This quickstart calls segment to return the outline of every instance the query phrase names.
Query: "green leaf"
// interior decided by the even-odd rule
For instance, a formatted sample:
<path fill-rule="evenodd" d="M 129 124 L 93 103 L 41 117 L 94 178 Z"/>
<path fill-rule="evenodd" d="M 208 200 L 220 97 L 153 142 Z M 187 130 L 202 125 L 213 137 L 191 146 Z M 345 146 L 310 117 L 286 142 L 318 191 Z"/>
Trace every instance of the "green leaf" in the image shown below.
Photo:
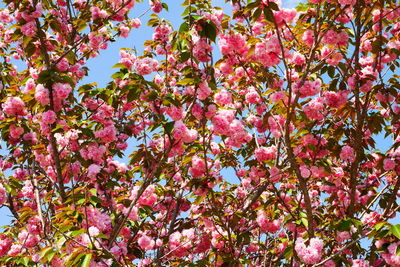
<path fill-rule="evenodd" d="M 24 257 L 21 259 L 21 263 L 22 263 L 26 266 L 30 265 L 29 264 L 29 260 L 30 261 L 29 257 Z"/>
<path fill-rule="evenodd" d="M 89 191 L 92 195 L 97 196 L 97 189 L 95 188 L 90 189 Z"/>
<path fill-rule="evenodd" d="M 306 227 L 308 227 L 308 220 L 305 218 L 301 218 L 301 220 L 302 224 Z"/>
<path fill-rule="evenodd" d="M 33 42 L 30 42 L 25 48 L 26 57 L 30 58 L 35 52 L 36 50 L 35 44 L 34 46 Z"/>
<path fill-rule="evenodd" d="M 287 247 L 283 253 L 284 258 L 289 259 L 293 256 L 293 247 Z"/>
<path fill-rule="evenodd" d="M 72 231 L 70 235 L 72 237 L 78 236 L 79 235 L 85 232 L 85 229 L 81 229 L 73 231 Z"/>
<path fill-rule="evenodd" d="M 191 54 L 188 52 L 183 52 L 180 56 L 180 61 L 184 62 L 188 60 L 189 59 Z"/>
<path fill-rule="evenodd" d="M 349 231 L 351 227 L 352 223 L 351 224 L 351 219 L 346 219 L 341 221 L 336 225 L 336 229 L 343 232 L 344 231 Z"/>
<path fill-rule="evenodd" d="M 125 65 L 121 63 L 118 63 L 113 66 L 111 67 L 114 68 L 118 68 L 123 69 L 121 68 L 126 68 L 126 66 Z"/>
<path fill-rule="evenodd" d="M 158 95 L 157 92 L 153 91 L 149 92 L 146 96 L 147 100 L 150 101 L 155 101 L 153 100 L 157 99 Z"/>
<path fill-rule="evenodd" d="M 257 21 L 261 15 L 262 13 L 262 8 L 259 8 L 255 10 L 252 16 L 252 18 L 253 22 Z"/>
<path fill-rule="evenodd" d="M 139 88 L 138 86 L 132 85 L 133 86 L 129 86 L 129 91 L 127 97 L 127 101 L 130 102 L 131 102 L 139 97 L 140 93 Z"/>
<path fill-rule="evenodd" d="M 159 19 L 157 18 L 152 18 L 154 19 L 150 19 L 147 24 L 147 26 L 152 26 L 150 27 L 154 26 L 157 26 L 159 22 Z"/>
<path fill-rule="evenodd" d="M 204 25 L 202 25 L 202 31 L 198 34 L 203 37 L 206 37 L 214 42 L 215 42 L 217 34 L 217 29 L 214 23 L 212 22 L 208 22 Z"/>
<path fill-rule="evenodd" d="M 272 10 L 268 8 L 264 8 L 264 15 L 265 19 L 271 22 L 274 22 L 274 18 L 275 19 L 272 11 L 270 11 Z"/>
<path fill-rule="evenodd" d="M 47 247 L 43 249 L 42 249 L 39 254 L 41 258 L 42 258 L 51 251 L 54 249 L 51 247 Z"/>
<path fill-rule="evenodd" d="M 275 2 L 269 2 L 268 5 L 268 7 L 272 9 L 272 10 L 279 11 L 279 7 L 278 6 Z"/>
<path fill-rule="evenodd" d="M 88 267 L 90 266 L 90 262 L 92 257 L 92 254 L 86 254 L 82 263 L 82 267 Z"/>
<path fill-rule="evenodd" d="M 172 121 L 173 122 L 168 122 L 164 124 L 165 131 L 168 133 L 172 133 L 172 131 L 174 127 L 174 122 Z"/>
<path fill-rule="evenodd" d="M 184 33 L 189 31 L 189 25 L 185 22 L 183 23 L 182 23 L 179 29 L 179 32 Z"/>
<path fill-rule="evenodd" d="M 68 263 L 67 261 L 67 266 L 78 266 L 77 264 L 81 259 L 81 258 L 87 254 L 83 253 L 79 253 L 78 255 L 74 254 L 76 255 L 73 255 L 73 257 L 69 259 Z"/>
<path fill-rule="evenodd" d="M 40 71 L 37 81 L 39 83 L 44 84 L 51 78 L 51 74 L 50 70 L 45 70 L 41 72 Z"/>
<path fill-rule="evenodd" d="M 392 225 L 391 229 L 390 227 L 390 232 L 398 238 L 400 239 L 400 224 L 396 224 L 398 225 Z"/>

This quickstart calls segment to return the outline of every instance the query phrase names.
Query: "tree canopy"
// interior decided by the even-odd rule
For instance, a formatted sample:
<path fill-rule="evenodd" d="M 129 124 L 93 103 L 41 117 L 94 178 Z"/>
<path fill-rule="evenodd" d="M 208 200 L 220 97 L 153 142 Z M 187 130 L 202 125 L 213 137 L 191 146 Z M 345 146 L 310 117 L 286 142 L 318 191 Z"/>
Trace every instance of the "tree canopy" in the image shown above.
<path fill-rule="evenodd" d="M 400 93 L 399 72 L 400 38 L 400 4 L 394 0 L 309 0 L 292 9 L 283 8 L 279 0 L 226 0 L 231 9 L 214 6 L 211 0 L 181 0 L 184 11 L 176 28 L 159 13 L 168 9 L 169 1 L 107 0 L 4 0 L 0 13 L 0 134 L 4 144 L 0 164 L 0 204 L 11 212 L 13 221 L 0 232 L 0 263 L 5 266 L 330 266 L 400 266 L 400 224 L 396 224 L 400 183 Z M 92 73 L 86 65 L 112 42 L 135 32 L 138 27 L 146 27 L 153 32 L 151 39 L 144 42 L 144 51 L 136 51 L 133 47 L 122 49 L 113 74 L 103 89 L 95 83 L 82 84 L 82 79 Z M 148 5 L 149 21 L 130 16 L 137 5 Z M 18 70 L 15 64 L 24 64 L 25 68 Z"/>

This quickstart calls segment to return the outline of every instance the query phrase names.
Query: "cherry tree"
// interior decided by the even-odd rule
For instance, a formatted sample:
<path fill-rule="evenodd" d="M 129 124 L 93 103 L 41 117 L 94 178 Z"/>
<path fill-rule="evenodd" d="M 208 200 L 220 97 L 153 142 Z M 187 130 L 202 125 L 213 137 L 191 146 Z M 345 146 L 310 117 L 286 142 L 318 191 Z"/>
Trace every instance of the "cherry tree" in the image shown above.
<path fill-rule="evenodd" d="M 236 0 L 226 1 L 232 8 L 220 8 L 205 0 L 181 0 L 184 11 L 176 28 L 159 13 L 168 10 L 168 1 L 102 0 L 22 0 L 18 1 L 4 0 L 0 15 L 1 88 L 0 131 L 6 153 L 1 157 L 0 204 L 9 210 L 13 217 L 10 225 L 4 226 L 0 238 L 0 263 L 6 266 L 322 266 L 400 266 L 400 225 L 395 223 L 399 208 L 400 168 L 400 85 L 399 81 L 400 29 L 400 4 L 394 0 L 310 0 L 294 9 L 283 8 L 278 0 Z M 142 22 L 153 32 L 151 40 L 145 41 L 143 52 L 128 48 L 120 50 L 120 60 L 113 66 L 117 70 L 103 89 L 95 83 L 82 84 L 82 80 L 91 73 L 87 64 L 117 38 L 126 37 L 142 25 L 141 18 L 131 17 L 138 4 L 148 6 L 149 20 Z M 18 72 L 15 64 L 23 64 L 27 67 Z"/>

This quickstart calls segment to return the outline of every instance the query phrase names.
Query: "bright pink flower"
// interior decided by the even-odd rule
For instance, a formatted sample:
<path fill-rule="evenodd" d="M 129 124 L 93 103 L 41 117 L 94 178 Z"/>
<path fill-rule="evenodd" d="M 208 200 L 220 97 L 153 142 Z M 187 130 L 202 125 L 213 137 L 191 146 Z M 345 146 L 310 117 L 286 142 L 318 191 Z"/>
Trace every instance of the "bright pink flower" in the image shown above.
<path fill-rule="evenodd" d="M 386 261 L 385 262 L 391 266 L 400 266 L 400 255 L 397 255 L 397 251 L 399 246 L 400 246 L 400 242 L 394 242 L 389 245 L 387 249 L 388 252 L 386 253 L 381 253 L 382 258 Z"/>
<path fill-rule="evenodd" d="M 349 5 L 354 6 L 356 4 L 356 0 L 338 0 L 338 3 L 342 5 Z"/>
<path fill-rule="evenodd" d="M 25 91 L 28 92 L 34 89 L 35 87 L 35 82 L 33 78 L 30 78 L 26 81 L 25 86 Z"/>
<path fill-rule="evenodd" d="M 23 25 L 22 24 L 21 30 L 22 34 L 29 37 L 34 37 L 36 33 L 37 30 L 36 23 L 35 21 L 31 21 L 27 23 Z"/>
<path fill-rule="evenodd" d="M 120 242 L 122 243 L 119 243 L 113 246 L 110 250 L 111 253 L 117 256 L 124 255 L 128 254 L 127 253 L 127 250 L 126 243 Z"/>
<path fill-rule="evenodd" d="M 300 238 L 298 238 L 295 245 L 295 249 L 299 257 L 307 264 L 317 264 L 320 260 L 322 256 L 323 245 L 323 241 L 321 239 L 317 238 L 311 238 L 308 246 L 306 246 L 305 241 L 304 239 Z"/>
<path fill-rule="evenodd" d="M 47 111 L 42 113 L 41 116 L 42 121 L 41 122 L 45 124 L 51 124 L 55 123 L 57 116 L 55 112 L 51 110 L 49 110 Z"/>
<path fill-rule="evenodd" d="M 58 64 L 57 62 L 57 68 L 58 70 L 63 72 L 68 70 L 69 67 L 69 63 L 67 59 L 66 58 L 62 58 Z"/>
<path fill-rule="evenodd" d="M 86 221 L 82 222 L 82 227 L 93 226 L 97 227 L 98 228 L 100 232 L 106 233 L 110 231 L 111 231 L 111 219 L 109 215 L 101 212 L 96 208 L 92 207 L 88 207 L 86 210 L 87 214 L 88 225 L 86 225 Z"/>
<path fill-rule="evenodd" d="M 49 92 L 47 88 L 43 88 L 45 87 L 41 84 L 39 84 L 36 86 L 35 93 L 35 99 L 43 105 L 46 105 L 50 103 Z"/>
<path fill-rule="evenodd" d="M 300 81 L 296 83 L 294 88 L 294 92 L 298 92 L 300 93 L 300 97 L 309 97 L 317 95 L 320 91 L 321 87 L 321 80 L 318 79 L 314 81 L 308 81 L 304 82 L 302 86 L 299 89 L 300 83 L 302 81 Z"/>
<path fill-rule="evenodd" d="M 24 140 L 30 143 L 35 144 L 38 142 L 37 135 L 35 132 L 31 132 L 31 133 L 24 134 L 23 136 L 23 140 Z"/>
<path fill-rule="evenodd" d="M 256 159 L 261 162 L 268 160 L 272 160 L 275 159 L 276 155 L 276 148 L 275 146 L 272 146 L 268 147 L 260 147 L 255 150 L 254 154 Z"/>
<path fill-rule="evenodd" d="M 291 63 L 295 64 L 296 65 L 303 65 L 305 62 L 305 56 L 301 54 L 300 53 L 295 51 L 295 52 L 292 53 L 290 59 L 289 59 Z"/>
<path fill-rule="evenodd" d="M 389 171 L 389 170 L 393 170 L 395 168 L 396 164 L 394 160 L 392 159 L 386 158 L 385 160 L 384 158 L 383 165 L 384 170 Z"/>
<path fill-rule="evenodd" d="M 134 64 L 134 62 L 136 58 L 136 56 L 131 53 L 127 52 L 123 50 L 120 51 L 120 56 L 121 60 L 118 62 L 123 64 L 130 70 Z"/>
<path fill-rule="evenodd" d="M 169 115 L 174 121 L 178 121 L 183 119 L 184 111 L 183 112 L 183 107 L 177 107 L 173 105 L 167 107 L 165 111 L 166 111 L 167 115 Z"/>
<path fill-rule="evenodd" d="M 61 100 L 61 101 L 66 99 L 70 93 L 72 89 L 70 84 L 64 83 L 55 83 L 53 86 L 54 93 L 54 97 L 57 99 Z"/>
<path fill-rule="evenodd" d="M 370 227 L 372 227 L 380 220 L 381 216 L 380 214 L 374 211 L 366 214 L 361 218 L 361 222 L 366 225 Z"/>
<path fill-rule="evenodd" d="M 93 49 L 98 50 L 101 48 L 105 48 L 104 43 L 104 39 L 102 35 L 97 35 L 93 32 L 90 32 L 89 35 L 89 42 Z"/>
<path fill-rule="evenodd" d="M 17 139 L 24 133 L 24 129 L 21 127 L 17 126 L 13 124 L 10 127 L 10 136 L 15 139 Z"/>
<path fill-rule="evenodd" d="M 112 125 L 111 125 L 95 132 L 95 137 L 100 139 L 102 143 L 109 143 L 113 142 L 117 140 L 117 132 L 116 128 Z"/>
<path fill-rule="evenodd" d="M 158 61 L 152 58 L 146 57 L 145 58 L 137 59 L 134 64 L 134 66 L 136 70 L 139 75 L 147 75 L 157 70 L 158 66 Z"/>
<path fill-rule="evenodd" d="M 259 94 L 255 89 L 251 89 L 246 93 L 245 97 L 246 101 L 250 104 L 257 104 L 262 102 L 262 99 Z"/>
<path fill-rule="evenodd" d="M 106 10 L 103 10 L 98 7 L 94 6 L 95 7 L 91 7 L 90 10 L 92 17 L 92 21 L 98 19 L 103 19 L 109 16 L 108 15 L 108 14 Z"/>
<path fill-rule="evenodd" d="M 197 98 L 200 100 L 205 100 L 211 93 L 211 89 L 208 84 L 207 82 L 203 82 L 199 84 L 197 94 Z"/>
<path fill-rule="evenodd" d="M 341 159 L 346 161 L 353 162 L 355 159 L 355 154 L 353 148 L 347 145 L 343 147 L 341 153 L 340 152 L 340 157 Z"/>
<path fill-rule="evenodd" d="M 194 45 L 193 50 L 193 54 L 196 59 L 201 62 L 207 62 L 211 60 L 211 53 L 213 49 L 213 47 L 208 43 L 206 39 L 199 39 Z"/>
<path fill-rule="evenodd" d="M 90 236 L 97 236 L 101 233 L 100 232 L 98 228 L 94 226 L 90 226 L 88 230 Z"/>
<path fill-rule="evenodd" d="M 35 217 L 30 218 L 28 222 L 27 229 L 29 233 L 29 234 L 34 235 L 38 235 L 42 234 L 43 230 L 42 229 L 42 224 L 40 218 L 37 216 L 33 216 Z"/>
<path fill-rule="evenodd" d="M 120 25 L 119 27 L 120 35 L 125 38 L 127 38 L 129 34 L 130 30 L 130 28 L 124 25 Z"/>
<path fill-rule="evenodd" d="M 12 240 L 8 238 L 4 235 L 0 235 L 0 256 L 4 256 L 8 252 L 11 247 L 12 243 Z"/>
<path fill-rule="evenodd" d="M 20 115 L 22 116 L 26 114 L 24 102 L 18 97 L 8 97 L 4 103 L 2 104 L 3 112 L 8 115 L 12 116 L 16 116 Z"/>
<path fill-rule="evenodd" d="M 322 120 L 324 117 L 324 110 L 323 99 L 319 97 L 315 97 L 317 98 L 312 99 L 303 109 L 308 118 L 315 120 Z"/>
<path fill-rule="evenodd" d="M 156 13 L 160 13 L 162 10 L 163 9 L 162 4 L 160 1 L 156 0 L 150 0 L 150 3 L 152 11 Z"/>
<path fill-rule="evenodd" d="M 229 135 L 230 131 L 229 132 L 230 126 L 235 117 L 234 115 L 236 111 L 232 110 L 222 109 L 217 112 L 217 113 L 213 118 L 212 120 L 214 133 L 216 134 L 220 134 Z"/>
<path fill-rule="evenodd" d="M 162 24 L 160 25 L 154 29 L 154 32 L 152 37 L 153 41 L 167 42 L 169 38 L 169 34 L 170 34 L 172 30 L 169 26 L 165 24 Z"/>
<path fill-rule="evenodd" d="M 333 108 L 338 108 L 343 105 L 347 102 L 347 99 L 348 91 L 340 91 L 338 92 L 328 91 L 323 93 L 323 97 L 325 104 Z"/>
<path fill-rule="evenodd" d="M 279 92 L 272 93 L 269 97 L 269 98 L 271 102 L 275 102 L 275 103 L 283 99 L 286 99 L 287 98 L 285 92 L 283 91 L 277 91 Z"/>
<path fill-rule="evenodd" d="M 313 45 L 314 41 L 314 31 L 312 30 L 307 30 L 303 33 L 302 40 L 307 46 L 311 47 Z"/>
<path fill-rule="evenodd" d="M 246 37 L 243 35 L 239 34 L 236 34 L 232 35 L 224 35 L 220 36 L 218 43 L 219 46 L 222 54 L 225 55 L 239 53 L 237 54 L 243 55 L 248 52 L 248 48 L 246 44 Z"/>
<path fill-rule="evenodd" d="M 22 244 L 23 243 L 26 246 L 24 247 L 30 248 L 34 247 L 39 241 L 39 239 L 37 235 L 34 235 L 29 233 L 25 230 L 23 230 L 18 234 L 18 238 Z"/>
<path fill-rule="evenodd" d="M 279 55 L 281 54 L 281 51 L 279 43 L 276 38 L 270 38 L 272 39 L 266 42 L 260 42 L 256 44 L 255 48 L 254 55 L 257 61 L 261 62 L 265 67 L 268 67 L 273 66 L 279 64 L 280 60 L 278 56 Z"/>
<path fill-rule="evenodd" d="M 4 9 L 0 11 L 0 21 L 2 21 L 4 23 L 11 23 L 14 19 L 15 18 L 11 15 L 10 14 L 8 9 Z"/>
<path fill-rule="evenodd" d="M 138 243 L 141 248 L 146 251 L 151 250 L 154 248 L 155 242 L 152 238 L 146 235 L 142 235 L 138 240 Z"/>
<path fill-rule="evenodd" d="M 274 16 L 278 25 L 279 26 L 285 25 L 283 24 L 285 23 L 290 24 L 295 18 L 297 13 L 295 9 L 291 9 L 283 8 L 278 11 L 274 11 Z"/>
<path fill-rule="evenodd" d="M 357 259 L 356 260 L 352 260 L 352 267 L 370 267 L 370 265 L 368 261 L 367 260 Z"/>
<path fill-rule="evenodd" d="M 7 194 L 5 189 L 1 183 L 0 184 L 0 206 L 2 206 L 7 200 Z"/>
<path fill-rule="evenodd" d="M 194 177 L 199 177 L 203 175 L 205 171 L 206 166 L 205 163 L 204 159 L 200 158 L 196 156 L 193 156 L 192 161 L 192 165 L 189 169 L 190 174 Z"/>

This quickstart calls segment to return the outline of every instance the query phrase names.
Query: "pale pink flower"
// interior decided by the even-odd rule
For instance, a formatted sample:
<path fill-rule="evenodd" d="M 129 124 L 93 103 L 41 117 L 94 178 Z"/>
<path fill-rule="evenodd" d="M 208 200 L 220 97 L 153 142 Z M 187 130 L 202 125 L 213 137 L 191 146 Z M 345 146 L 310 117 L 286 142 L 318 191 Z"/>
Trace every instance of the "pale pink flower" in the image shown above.
<path fill-rule="evenodd" d="M 141 26 L 141 22 L 139 18 L 135 18 L 131 20 L 131 25 L 132 27 L 137 29 L 138 28 Z"/>
<path fill-rule="evenodd" d="M 94 226 L 90 226 L 88 230 L 90 236 L 97 236 L 101 233 L 100 232 L 98 228 Z"/>
<path fill-rule="evenodd" d="M 100 172 L 101 168 L 101 166 L 95 164 L 91 164 L 88 168 L 88 177 L 94 178 L 92 177 L 94 177 Z"/>

